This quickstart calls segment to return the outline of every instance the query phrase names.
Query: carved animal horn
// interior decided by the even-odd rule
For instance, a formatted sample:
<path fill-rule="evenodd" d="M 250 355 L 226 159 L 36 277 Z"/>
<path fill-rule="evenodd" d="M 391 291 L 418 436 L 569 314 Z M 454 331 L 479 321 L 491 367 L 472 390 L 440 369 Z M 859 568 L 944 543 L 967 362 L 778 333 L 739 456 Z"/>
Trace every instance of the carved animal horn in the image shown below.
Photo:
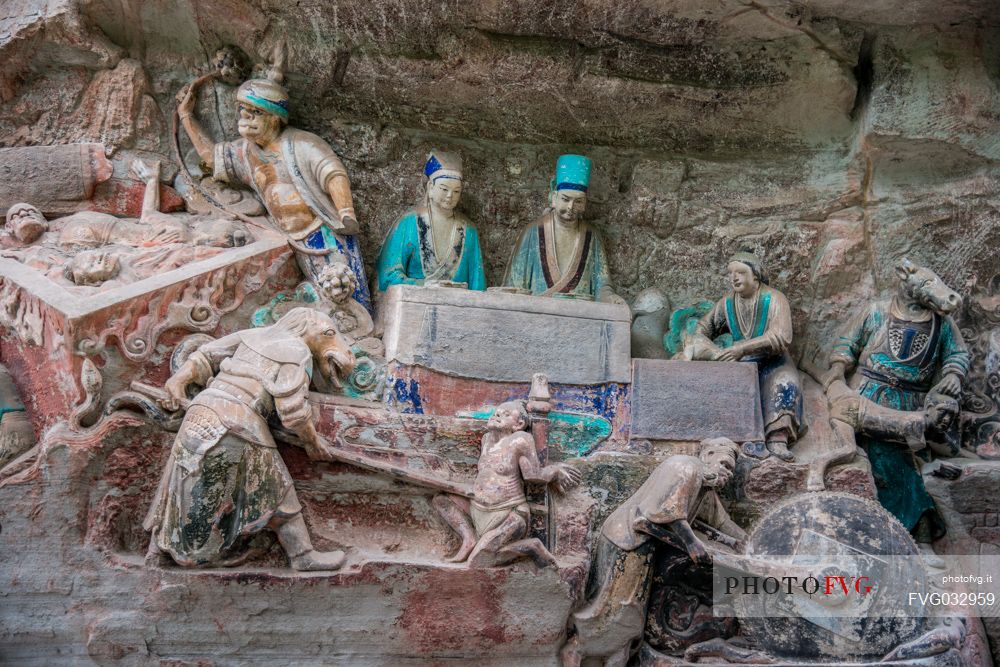
<path fill-rule="evenodd" d="M 267 74 L 267 78 L 276 83 L 281 84 L 284 82 L 287 60 L 287 45 L 285 40 L 281 38 L 275 46 L 272 52 L 271 64 Z"/>

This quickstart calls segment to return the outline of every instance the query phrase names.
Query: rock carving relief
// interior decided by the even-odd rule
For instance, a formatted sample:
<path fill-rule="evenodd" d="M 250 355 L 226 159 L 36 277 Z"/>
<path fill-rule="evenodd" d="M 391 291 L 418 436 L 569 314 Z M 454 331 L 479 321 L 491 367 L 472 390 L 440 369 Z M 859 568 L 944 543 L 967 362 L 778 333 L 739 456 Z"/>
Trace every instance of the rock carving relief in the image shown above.
<path fill-rule="evenodd" d="M 63 0 L 0 10 L 0 145 L 88 142 L 0 149 L 0 508 L 0 655 L 10 663 L 91 660 L 96 663 L 515 664 L 575 667 L 731 664 L 986 667 L 1000 628 L 985 605 L 939 611 L 925 596 L 1000 590 L 945 578 L 973 562 L 985 573 L 998 557 L 1000 326 L 991 230 L 995 134 L 969 124 L 998 113 L 971 91 L 991 81 L 966 44 L 990 54 L 989 19 L 970 6 L 908 6 L 727 8 L 724 21 L 702 7 L 544 6 L 503 13 L 476 2 L 450 12 L 405 0 L 290 10 L 275 3 L 81 3 Z M 742 590 L 746 581 L 823 580 L 826 591 Z M 933 79 L 964 105 L 960 115 L 920 82 Z M 950 81 L 911 70 L 926 61 L 947 62 Z M 937 56 L 961 28 L 963 50 Z M 886 93 L 923 99 L 920 113 Z"/>

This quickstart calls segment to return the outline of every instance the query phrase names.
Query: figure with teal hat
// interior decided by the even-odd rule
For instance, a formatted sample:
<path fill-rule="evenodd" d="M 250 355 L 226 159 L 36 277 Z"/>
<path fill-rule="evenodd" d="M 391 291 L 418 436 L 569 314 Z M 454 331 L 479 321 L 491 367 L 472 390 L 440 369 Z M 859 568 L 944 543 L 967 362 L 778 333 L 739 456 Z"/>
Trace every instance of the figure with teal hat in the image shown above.
<path fill-rule="evenodd" d="M 440 151 L 432 151 L 427 158 L 424 169 L 426 184 L 423 203 L 406 212 L 394 225 L 384 241 L 377 262 L 378 286 L 381 292 L 396 284 L 421 285 L 434 281 L 465 283 L 469 289 L 481 291 L 486 289 L 485 273 L 477 230 L 457 209 L 463 186 L 461 157 L 457 155 Z"/>
<path fill-rule="evenodd" d="M 356 300 L 370 310 L 371 304 L 357 234 L 359 230 L 346 168 L 327 142 L 317 135 L 289 126 L 289 94 L 283 85 L 286 51 L 283 41 L 275 48 L 272 66 L 265 77 L 245 81 L 236 92 L 239 111 L 238 129 L 241 139 L 215 143 L 195 118 L 196 85 L 190 85 L 178 108 L 179 118 L 202 162 L 210 169 L 215 180 L 252 189 L 264 205 L 273 224 L 286 235 L 306 279 L 315 282 L 326 264 L 346 261 L 357 278 Z"/>
<path fill-rule="evenodd" d="M 785 461 L 795 460 L 787 446 L 804 433 L 802 384 L 798 369 L 788 353 L 793 334 L 790 305 L 786 297 L 779 291 L 771 287 L 760 258 L 748 252 L 738 252 L 731 257 L 727 267 L 733 293 L 716 302 L 713 308 L 699 320 L 695 335 L 705 343 L 697 346 L 696 359 L 723 361 L 752 361 L 757 363 L 761 403 L 767 448 L 772 454 Z M 724 334 L 731 334 L 733 343 L 723 349 L 710 343 Z"/>
<path fill-rule="evenodd" d="M 536 295 L 589 299 L 620 304 L 626 302 L 612 290 L 603 242 L 598 232 L 581 220 L 586 206 L 592 160 L 584 156 L 567 154 L 559 157 L 556 166 L 556 176 L 551 185 L 549 208 L 522 233 L 509 264 L 504 285 L 527 290 Z"/>

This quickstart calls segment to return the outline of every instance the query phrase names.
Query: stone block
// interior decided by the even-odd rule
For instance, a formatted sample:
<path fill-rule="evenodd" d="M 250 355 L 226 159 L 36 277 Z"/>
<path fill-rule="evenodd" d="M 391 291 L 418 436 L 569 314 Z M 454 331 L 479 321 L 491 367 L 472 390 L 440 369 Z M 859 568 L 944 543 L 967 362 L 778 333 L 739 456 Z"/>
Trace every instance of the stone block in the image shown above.
<path fill-rule="evenodd" d="M 384 338 L 387 359 L 401 364 L 422 366 L 449 375 L 501 382 L 527 382 L 536 371 L 546 373 L 551 382 L 578 385 L 630 382 L 630 312 L 626 306 L 514 294 L 481 292 L 458 289 L 398 285 L 389 289 L 381 307 L 386 324 Z"/>
<path fill-rule="evenodd" d="M 50 146 L 39 146 L 0 149 L 0 213 L 5 214 L 8 208 L 14 204 L 23 202 L 32 204 L 47 214 L 73 212 L 79 208 L 79 202 L 92 198 L 96 184 L 107 180 L 112 174 L 111 163 L 106 159 L 103 145 L 90 143 Z"/>
<path fill-rule="evenodd" d="M 727 437 L 739 443 L 764 440 L 756 364 L 740 362 L 695 362 L 667 360 L 635 359 L 633 363 L 633 383 L 631 438 L 689 441 L 713 437 Z"/>

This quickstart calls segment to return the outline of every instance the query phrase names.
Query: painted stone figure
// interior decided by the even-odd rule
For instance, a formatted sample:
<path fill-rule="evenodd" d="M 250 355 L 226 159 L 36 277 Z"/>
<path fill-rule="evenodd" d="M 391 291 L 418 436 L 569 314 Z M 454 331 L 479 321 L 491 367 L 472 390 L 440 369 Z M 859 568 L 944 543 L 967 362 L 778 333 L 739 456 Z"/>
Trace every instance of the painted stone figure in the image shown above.
<path fill-rule="evenodd" d="M 275 61 L 266 78 L 247 80 L 237 90 L 240 140 L 215 144 L 194 116 L 195 88 L 190 88 L 180 103 L 178 111 L 181 121 L 202 161 L 210 168 L 216 180 L 253 189 L 266 208 L 273 223 L 288 236 L 303 274 L 310 280 L 316 278 L 322 267 L 342 253 L 358 278 L 355 298 L 367 308 L 371 307 L 358 241 L 355 236 L 359 230 L 346 169 L 329 145 L 317 135 L 289 126 L 289 94 L 282 85 L 284 77 L 284 46 L 280 44 L 275 53 Z"/>
<path fill-rule="evenodd" d="M 135 160 L 131 171 L 146 183 L 140 219 L 122 218 L 100 212 L 84 211 L 48 221 L 34 205 L 24 203 L 16 204 L 7 211 L 7 226 L 10 236 L 1 242 L 9 249 L 8 255 L 44 272 L 56 282 L 68 281 L 79 286 L 99 286 L 111 287 L 161 274 L 189 262 L 210 257 L 226 248 L 244 245 L 253 240 L 242 223 L 209 215 L 169 214 L 159 211 L 159 191 L 160 163 Z"/>
<path fill-rule="evenodd" d="M 550 193 L 550 207 L 521 234 L 507 269 L 504 286 L 528 290 L 533 294 L 546 296 L 567 295 L 620 304 L 626 302 L 613 291 L 603 242 L 599 233 L 581 221 L 586 205 L 590 178 L 591 162 L 587 157 L 576 155 L 563 155 L 558 159 Z"/>
<path fill-rule="evenodd" d="M 462 163 L 459 156 L 437 151 L 428 156 L 424 170 L 426 181 L 425 201 L 422 205 L 404 214 L 395 224 L 384 241 L 377 264 L 379 290 L 384 291 L 394 284 L 421 285 L 429 281 L 444 281 L 466 283 L 471 290 L 486 290 L 486 280 L 477 229 L 456 209 L 462 190 Z"/>
<path fill-rule="evenodd" d="M 454 562 L 468 561 L 471 567 L 491 567 L 505 564 L 529 556 L 539 568 L 555 563 L 554 558 L 538 538 L 527 538 L 530 518 L 524 483 L 553 484 L 558 491 L 564 492 L 577 485 L 581 478 L 579 471 L 566 464 L 541 465 L 536 452 L 534 439 L 526 431 L 530 420 L 522 402 L 512 401 L 498 406 L 487 423 L 488 432 L 484 435 L 472 501 L 453 495 L 437 495 L 433 502 L 440 515 L 460 535 L 462 542 L 458 551 L 447 560 Z"/>
<path fill-rule="evenodd" d="M 929 397 L 936 395 L 958 399 L 961 394 L 963 381 L 970 368 L 970 356 L 958 327 L 950 316 L 962 303 L 961 297 L 947 286 L 934 272 L 904 259 L 895 269 L 899 284 L 896 294 L 891 299 L 875 302 L 853 319 L 837 340 L 831 356 L 831 370 L 825 384 L 844 379 L 846 372 L 857 368 L 853 384 L 861 396 L 879 405 L 903 411 L 925 411 Z M 919 543 L 928 543 L 944 534 L 945 528 L 931 497 L 926 491 L 920 471 L 920 458 L 904 446 L 881 438 L 870 437 L 861 433 L 857 443 L 866 450 L 871 464 L 880 503 L 908 529 Z"/>
<path fill-rule="evenodd" d="M 731 334 L 733 342 L 730 347 L 720 349 L 713 345 L 693 346 L 699 350 L 694 358 L 723 361 L 754 361 L 758 366 L 761 401 L 767 447 L 773 454 L 789 462 L 795 458 L 787 446 L 804 432 L 801 380 L 798 370 L 788 352 L 793 336 L 790 307 L 786 297 L 779 291 L 770 287 L 760 259 L 749 253 L 739 252 L 729 260 L 728 271 L 733 290 L 732 294 L 718 301 L 710 311 L 699 320 L 696 331 L 698 338 L 710 341 L 724 334 Z"/>
<path fill-rule="evenodd" d="M 737 456 L 737 445 L 725 437 L 703 441 L 699 457 L 680 455 L 671 456 L 658 465 L 639 489 L 606 519 L 600 532 L 585 605 L 570 616 L 572 634 L 562 653 L 563 665 L 578 666 L 585 657 L 603 657 L 605 665 L 624 666 L 644 631 L 657 542 L 652 537 L 686 553 L 694 563 L 707 566 L 712 564 L 711 554 L 692 529 L 692 523 L 699 519 L 734 540 L 745 540 L 746 534 L 728 515 L 717 493 L 732 478 Z"/>
<path fill-rule="evenodd" d="M 179 565 L 190 567 L 234 566 L 242 562 L 259 549 L 271 546 L 267 529 L 274 531 L 295 570 L 337 569 L 344 561 L 344 552 L 318 552 L 313 548 L 291 478 L 267 425 L 268 415 L 276 413 L 284 427 L 298 434 L 311 458 L 331 460 L 330 446 L 317 435 L 308 398 L 311 375 L 316 370 L 334 384 L 351 372 L 354 358 L 331 318 L 310 308 L 295 308 L 270 327 L 240 331 L 200 346 L 167 381 L 164 409 L 175 410 L 185 401 L 186 387 L 193 383 L 207 387 L 192 399 L 176 437 L 144 528 L 152 533 L 150 552 L 167 554 Z"/>

